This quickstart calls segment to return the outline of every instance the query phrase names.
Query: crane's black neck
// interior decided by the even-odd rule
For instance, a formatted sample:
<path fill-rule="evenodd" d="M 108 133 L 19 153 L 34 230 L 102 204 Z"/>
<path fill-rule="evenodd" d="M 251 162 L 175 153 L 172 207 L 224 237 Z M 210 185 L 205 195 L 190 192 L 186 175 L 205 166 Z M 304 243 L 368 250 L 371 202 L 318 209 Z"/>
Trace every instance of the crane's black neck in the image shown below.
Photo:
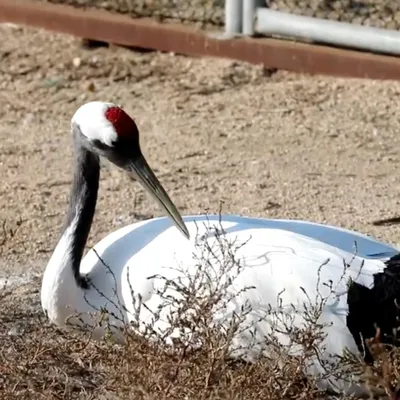
<path fill-rule="evenodd" d="M 99 157 L 81 145 L 79 137 L 75 133 L 74 137 L 75 149 L 75 161 L 72 188 L 71 188 L 69 205 L 63 233 L 68 229 L 70 230 L 69 257 L 75 280 L 78 286 L 84 289 L 88 289 L 88 282 L 80 273 L 80 265 L 84 250 L 92 223 L 96 205 L 100 173 Z"/>

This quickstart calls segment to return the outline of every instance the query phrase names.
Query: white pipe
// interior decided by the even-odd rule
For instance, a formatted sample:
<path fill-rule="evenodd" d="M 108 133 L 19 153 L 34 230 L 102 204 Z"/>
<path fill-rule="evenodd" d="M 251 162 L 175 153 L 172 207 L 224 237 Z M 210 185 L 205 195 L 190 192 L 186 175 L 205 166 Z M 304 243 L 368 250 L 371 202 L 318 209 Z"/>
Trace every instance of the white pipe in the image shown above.
<path fill-rule="evenodd" d="M 258 8 L 256 15 L 256 24 L 255 28 L 256 32 L 266 35 L 273 35 L 288 36 L 303 39 L 316 41 L 345 47 L 349 47 L 377 52 L 396 54 L 400 54 L 400 32 L 393 30 L 383 29 L 364 26 L 310 17 L 295 15 L 265 8 Z"/>
<path fill-rule="evenodd" d="M 225 0 L 225 32 L 228 34 L 241 34 L 242 28 L 242 0 Z"/>
<path fill-rule="evenodd" d="M 253 36 L 255 32 L 255 26 L 256 12 L 259 7 L 266 7 L 265 0 L 243 0 L 243 9 L 242 16 L 243 14 L 242 28 L 242 32 L 244 35 Z"/>

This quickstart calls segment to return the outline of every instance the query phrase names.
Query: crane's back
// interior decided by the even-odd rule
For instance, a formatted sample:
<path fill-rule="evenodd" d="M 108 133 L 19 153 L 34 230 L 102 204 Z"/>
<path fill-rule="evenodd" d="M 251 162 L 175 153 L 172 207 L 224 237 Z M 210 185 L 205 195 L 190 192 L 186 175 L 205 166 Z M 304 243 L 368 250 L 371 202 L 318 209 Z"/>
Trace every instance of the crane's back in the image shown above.
<path fill-rule="evenodd" d="M 345 347 L 357 350 L 353 339 L 346 326 L 348 284 L 350 279 L 371 287 L 374 273 L 381 271 L 384 267 L 382 260 L 397 253 L 397 249 L 354 232 L 328 226 L 298 221 L 256 219 L 232 216 L 212 217 L 196 216 L 184 218 L 191 235 L 190 241 L 183 237 L 167 218 L 159 218 L 130 225 L 109 235 L 95 246 L 97 253 L 89 252 L 83 261 L 81 270 L 92 277 L 104 277 L 104 263 L 111 268 L 119 286 L 117 290 L 129 312 L 135 314 L 133 295 L 139 294 L 146 308 L 141 311 L 140 320 L 145 324 L 152 320 L 163 302 L 160 293 L 177 297 L 176 285 L 163 292 L 166 280 L 184 285 L 195 279 L 205 279 L 201 284 L 193 285 L 198 289 L 196 295 L 204 295 L 206 290 L 211 291 L 220 283 L 226 292 L 224 299 L 231 299 L 221 308 L 216 308 L 214 319 L 215 324 L 227 324 L 234 313 L 240 313 L 246 303 L 253 309 L 247 316 L 245 323 L 249 326 L 256 326 L 259 337 L 270 334 L 272 325 L 276 324 L 276 315 L 284 313 L 298 327 L 304 320 L 304 304 L 313 304 L 325 298 L 318 322 L 324 324 L 327 333 L 325 355 L 319 355 L 322 359 L 330 354 L 340 354 Z M 253 333 L 243 331 L 235 338 L 234 347 L 240 348 L 253 341 Z M 168 328 L 167 317 L 174 307 L 167 307 L 155 327 L 161 331 Z M 238 352 L 250 359 L 257 354 L 264 345 L 260 344 L 251 351 Z M 288 344 L 290 338 L 284 333 L 279 333 L 280 343 Z M 316 358 L 309 371 L 322 372 Z M 209 272 L 204 274 L 198 273 L 209 268 Z M 222 285 L 230 279 L 231 285 Z"/>

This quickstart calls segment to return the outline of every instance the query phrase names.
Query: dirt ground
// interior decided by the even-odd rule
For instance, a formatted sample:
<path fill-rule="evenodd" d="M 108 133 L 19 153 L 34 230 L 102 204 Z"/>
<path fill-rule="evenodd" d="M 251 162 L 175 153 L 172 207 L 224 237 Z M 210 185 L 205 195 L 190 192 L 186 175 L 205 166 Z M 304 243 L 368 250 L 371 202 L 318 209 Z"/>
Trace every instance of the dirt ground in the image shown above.
<path fill-rule="evenodd" d="M 400 213 L 398 167 L 400 142 L 398 112 L 400 100 L 400 83 L 301 76 L 282 72 L 272 74 L 262 68 L 224 60 L 187 58 L 170 54 L 140 53 L 121 48 L 83 49 L 78 39 L 37 30 L 2 25 L 0 29 L 0 210 L 0 277 L 41 274 L 56 242 L 65 213 L 71 177 L 71 141 L 68 122 L 78 106 L 89 100 L 111 101 L 121 105 L 135 118 L 140 129 L 143 153 L 183 214 L 216 213 L 223 199 L 223 212 L 263 217 L 304 219 L 355 229 L 396 245 L 400 242 L 400 226 L 375 226 L 371 223 L 376 219 L 392 217 Z M 162 215 L 156 205 L 148 199 L 140 187 L 114 168 L 106 165 L 102 172 L 99 199 L 88 247 L 109 232 L 139 219 Z M 20 292 L 13 299 L 19 306 L 39 310 L 38 279 L 31 291 Z M 16 330 L 14 317 L 8 321 Z"/>
<path fill-rule="evenodd" d="M 71 175 L 71 139 L 69 133 L 69 121 L 76 108 L 84 102 L 97 99 L 121 104 L 136 120 L 140 130 L 143 153 L 184 215 L 217 211 L 222 199 L 224 212 L 256 216 L 304 219 L 351 228 L 395 244 L 399 242 L 400 226 L 376 227 L 371 224 L 374 219 L 390 217 L 400 212 L 399 202 L 398 169 L 400 136 L 397 110 L 400 102 L 400 83 L 311 77 L 279 72 L 271 75 L 261 68 L 224 60 L 188 58 L 169 54 L 139 53 L 120 48 L 82 49 L 78 39 L 37 30 L 4 26 L 0 30 L 1 39 L 0 54 L 0 219 L 5 225 L 6 243 L 2 246 L 0 268 L 1 276 L 42 271 L 58 236 L 66 209 Z M 161 215 L 159 210 L 136 185 L 117 170 L 106 165 L 102 172 L 99 198 L 89 246 L 109 232 L 139 219 Z M 8 232 L 20 224 L 14 236 Z"/>

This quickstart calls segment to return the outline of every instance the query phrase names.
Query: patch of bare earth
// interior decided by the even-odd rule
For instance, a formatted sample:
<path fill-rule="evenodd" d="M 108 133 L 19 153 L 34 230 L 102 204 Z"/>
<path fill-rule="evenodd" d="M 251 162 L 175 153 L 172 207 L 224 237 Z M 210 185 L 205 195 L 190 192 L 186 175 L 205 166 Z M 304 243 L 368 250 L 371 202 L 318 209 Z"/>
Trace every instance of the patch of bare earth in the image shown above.
<path fill-rule="evenodd" d="M 57 240 L 67 204 L 71 173 L 71 141 L 68 122 L 78 106 L 89 100 L 112 101 L 121 105 L 134 116 L 140 129 L 143 152 L 183 214 L 217 213 L 222 199 L 224 212 L 276 218 L 299 218 L 358 230 L 394 244 L 398 243 L 399 226 L 380 227 L 371 225 L 373 220 L 396 215 L 399 205 L 398 164 L 400 83 L 309 77 L 281 72 L 272 74 L 261 68 L 224 60 L 186 58 L 169 54 L 139 53 L 120 48 L 82 49 L 78 40 L 37 30 L 2 26 L 0 53 L 0 277 L 41 273 Z M 94 344 L 82 338 L 57 331 L 44 321 L 39 304 L 39 279 L 27 286 L 1 295 L 0 304 L 0 391 L 3 398 L 91 398 L 95 399 L 168 398 L 283 398 L 312 398 L 319 395 L 296 376 L 292 363 L 285 372 L 292 386 L 286 391 L 281 379 L 276 381 L 269 365 L 237 366 L 221 362 L 214 371 L 215 362 L 202 352 L 183 358 L 168 356 L 136 340 L 128 348 L 115 348 L 108 344 Z M 109 232 L 129 223 L 161 214 L 156 205 L 150 202 L 139 187 L 107 164 L 102 171 L 99 199 L 88 247 Z"/>

